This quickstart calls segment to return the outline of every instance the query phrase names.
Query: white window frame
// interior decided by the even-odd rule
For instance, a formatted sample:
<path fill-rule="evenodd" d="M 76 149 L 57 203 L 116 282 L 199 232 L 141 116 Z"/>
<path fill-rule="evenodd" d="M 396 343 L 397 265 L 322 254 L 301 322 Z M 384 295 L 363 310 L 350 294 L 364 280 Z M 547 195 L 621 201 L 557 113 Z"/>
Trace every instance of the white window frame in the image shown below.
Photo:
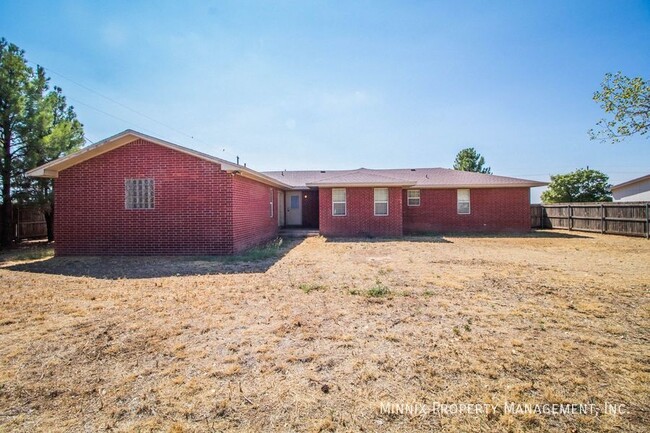
<path fill-rule="evenodd" d="M 126 210 L 150 210 L 155 209 L 155 182 L 153 178 L 132 178 L 130 179 L 125 179 L 125 195 L 124 201 Z"/>
<path fill-rule="evenodd" d="M 407 206 L 410 207 L 417 207 L 421 205 L 421 190 L 417 189 L 408 189 L 407 192 Z M 417 197 L 410 197 L 411 192 L 412 193 L 417 193 Z M 417 204 L 412 204 L 411 200 L 417 200 Z"/>
<path fill-rule="evenodd" d="M 471 214 L 471 193 L 470 189 L 457 189 L 457 213 L 460 215 L 467 215 Z M 461 204 L 467 204 L 467 212 L 461 212 Z M 465 191 L 467 199 L 464 199 Z"/>
<path fill-rule="evenodd" d="M 388 216 L 389 214 L 389 189 L 387 188 L 375 188 L 373 189 L 374 201 L 374 216 Z M 377 213 L 377 204 L 386 204 L 386 213 Z M 386 200 L 378 200 L 377 197 L 377 192 L 380 191 L 384 191 L 386 192 L 385 197 L 386 195 Z"/>
<path fill-rule="evenodd" d="M 347 216 L 347 193 L 346 188 L 332 188 L 332 216 L 338 217 Z M 344 213 L 342 214 L 336 214 L 335 211 L 335 204 L 343 204 Z M 343 201 L 335 201 L 335 191 L 343 191 L 343 197 L 344 197 Z"/>
<path fill-rule="evenodd" d="M 274 190 L 273 188 L 269 188 L 269 204 L 270 208 L 269 213 L 270 218 L 273 218 L 274 216 Z"/>

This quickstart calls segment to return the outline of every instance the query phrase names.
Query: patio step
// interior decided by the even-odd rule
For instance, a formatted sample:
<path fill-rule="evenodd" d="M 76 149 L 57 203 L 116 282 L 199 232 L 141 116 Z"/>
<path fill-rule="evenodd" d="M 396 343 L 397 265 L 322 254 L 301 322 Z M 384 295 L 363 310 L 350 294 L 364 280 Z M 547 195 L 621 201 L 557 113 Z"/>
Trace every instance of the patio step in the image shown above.
<path fill-rule="evenodd" d="M 319 236 L 319 229 L 311 229 L 289 228 L 284 228 L 279 230 L 279 237 L 297 238 L 310 237 L 315 236 Z"/>

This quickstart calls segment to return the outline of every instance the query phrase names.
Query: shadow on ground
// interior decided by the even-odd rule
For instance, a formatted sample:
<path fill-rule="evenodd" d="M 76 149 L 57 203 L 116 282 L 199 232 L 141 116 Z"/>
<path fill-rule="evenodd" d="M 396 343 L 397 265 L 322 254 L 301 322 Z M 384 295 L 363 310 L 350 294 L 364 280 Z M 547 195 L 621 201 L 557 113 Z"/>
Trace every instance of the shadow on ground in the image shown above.
<path fill-rule="evenodd" d="M 371 236 L 355 237 L 326 237 L 325 241 L 329 243 L 374 243 L 397 242 L 407 242 L 430 243 L 454 243 L 437 234 L 435 235 L 424 235 L 396 237 L 375 237 Z"/>
<path fill-rule="evenodd" d="M 303 242 L 305 238 L 287 238 L 277 240 L 263 247 L 255 248 L 237 256 L 145 256 L 127 257 L 123 256 L 91 257 L 50 257 L 52 253 L 51 247 L 45 244 L 34 245 L 0 255 L 0 263 L 10 263 L 22 260 L 33 260 L 29 262 L 4 265 L 4 269 L 15 271 L 79 277 L 88 277 L 100 279 L 138 279 L 204 275 L 243 274 L 263 273 L 279 261 L 291 250 Z M 375 242 L 394 242 L 453 243 L 453 238 L 528 238 L 532 239 L 557 238 L 573 239 L 578 238 L 590 239 L 592 236 L 567 232 L 537 230 L 529 233 L 516 234 L 461 233 L 446 234 L 428 234 L 395 238 L 327 238 L 325 242 L 342 243 Z"/>
<path fill-rule="evenodd" d="M 87 277 L 101 279 L 135 279 L 158 278 L 183 276 L 264 273 L 290 251 L 304 241 L 304 239 L 282 239 L 261 248 L 255 248 L 236 256 L 116 256 L 94 257 L 87 256 L 79 257 L 52 257 L 42 260 L 6 266 L 3 268 L 14 271 L 80 277 Z"/>
<path fill-rule="evenodd" d="M 553 230 L 543 230 L 533 230 L 527 233 L 473 233 L 469 232 L 451 233 L 440 234 L 445 238 L 451 237 L 474 238 L 479 238 L 483 239 L 490 238 L 506 238 L 523 239 L 527 238 L 534 239 L 538 238 L 545 239 L 592 239 L 595 237 L 585 233 L 577 234 L 577 232 Z"/>
<path fill-rule="evenodd" d="M 447 233 L 426 233 L 409 235 L 401 237 L 394 237 L 390 238 L 369 236 L 353 238 L 349 237 L 338 237 L 326 238 L 326 242 L 332 243 L 365 242 L 410 242 L 433 243 L 453 243 L 453 238 L 475 238 L 486 239 L 490 238 L 537 239 L 590 239 L 594 237 L 584 234 L 575 234 L 575 232 L 565 232 L 541 230 L 535 230 L 528 233 L 475 233 L 469 232 Z"/>

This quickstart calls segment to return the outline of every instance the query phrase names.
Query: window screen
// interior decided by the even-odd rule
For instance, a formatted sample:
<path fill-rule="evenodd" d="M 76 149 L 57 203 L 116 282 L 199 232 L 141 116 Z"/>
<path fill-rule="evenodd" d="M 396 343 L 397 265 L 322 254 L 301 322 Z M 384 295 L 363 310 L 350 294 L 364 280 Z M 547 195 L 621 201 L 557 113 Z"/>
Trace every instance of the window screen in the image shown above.
<path fill-rule="evenodd" d="M 333 188 L 332 191 L 332 216 L 345 216 L 347 211 L 346 206 L 346 189 L 342 188 Z"/>
<path fill-rule="evenodd" d="M 410 206 L 420 206 L 420 190 L 407 190 L 407 205 Z"/>
<path fill-rule="evenodd" d="M 457 210 L 458 214 L 470 214 L 470 189 L 457 189 Z"/>
<path fill-rule="evenodd" d="M 377 216 L 383 216 L 388 215 L 388 188 L 374 188 L 374 214 Z"/>

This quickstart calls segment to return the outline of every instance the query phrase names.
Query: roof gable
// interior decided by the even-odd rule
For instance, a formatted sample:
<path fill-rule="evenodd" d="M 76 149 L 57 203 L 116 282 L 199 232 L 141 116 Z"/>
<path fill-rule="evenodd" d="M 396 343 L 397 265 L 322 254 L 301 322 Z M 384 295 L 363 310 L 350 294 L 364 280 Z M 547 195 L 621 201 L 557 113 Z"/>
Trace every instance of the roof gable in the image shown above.
<path fill-rule="evenodd" d="M 126 130 L 120 133 L 83 148 L 76 152 L 62 157 L 33 169 L 26 173 L 29 177 L 57 178 L 59 172 L 90 159 L 106 153 L 130 143 L 138 139 L 144 140 L 200 159 L 220 165 L 222 170 L 239 174 L 249 177 L 264 183 L 285 188 L 290 186 L 281 181 L 237 164 L 191 149 L 132 130 Z"/>
<path fill-rule="evenodd" d="M 638 183 L 639 183 L 650 180 L 650 174 L 643 176 L 612 186 L 611 189 L 614 190 L 632 185 Z"/>

